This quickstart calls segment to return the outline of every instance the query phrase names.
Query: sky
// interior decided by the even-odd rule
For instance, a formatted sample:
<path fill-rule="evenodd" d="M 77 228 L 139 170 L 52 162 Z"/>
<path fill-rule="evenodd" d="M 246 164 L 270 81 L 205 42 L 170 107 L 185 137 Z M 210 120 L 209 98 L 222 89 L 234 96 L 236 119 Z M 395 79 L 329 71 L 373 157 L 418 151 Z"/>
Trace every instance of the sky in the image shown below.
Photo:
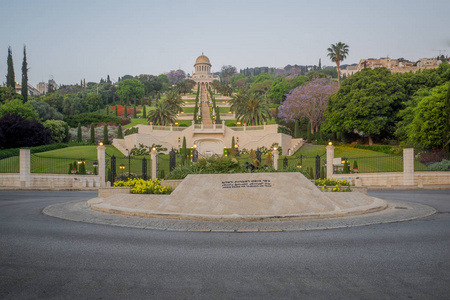
<path fill-rule="evenodd" d="M 344 64 L 358 63 L 361 58 L 400 57 L 414 61 L 424 57 L 436 57 L 440 52 L 435 50 L 447 50 L 442 54 L 450 56 L 450 0 L 430 0 L 426 1 L 410 0 L 351 0 L 347 1 L 315 0 L 195 0 L 189 1 L 167 0 L 76 0 L 0 0 L 0 83 L 6 82 L 8 45 L 12 47 L 16 82 L 20 83 L 24 44 L 26 45 L 29 83 L 34 86 L 41 81 L 48 81 L 51 77 L 59 84 L 76 84 L 83 80 L 97 82 L 109 75 L 114 82 L 122 75 L 159 74 L 180 68 L 191 75 L 196 58 L 203 53 L 211 59 L 212 71 L 218 72 L 224 64 L 235 66 L 237 70 L 249 67 L 283 67 L 289 64 L 317 65 L 320 58 L 323 65 L 334 65 L 327 56 L 327 48 L 332 44 L 343 42 L 349 45 L 349 54 Z"/>

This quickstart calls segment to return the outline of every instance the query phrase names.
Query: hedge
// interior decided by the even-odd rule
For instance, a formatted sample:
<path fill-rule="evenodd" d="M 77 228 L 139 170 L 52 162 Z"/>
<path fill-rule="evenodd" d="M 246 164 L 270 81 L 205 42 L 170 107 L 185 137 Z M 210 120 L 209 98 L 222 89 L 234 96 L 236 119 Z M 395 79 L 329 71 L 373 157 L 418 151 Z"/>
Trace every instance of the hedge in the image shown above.
<path fill-rule="evenodd" d="M 86 126 L 91 124 L 92 123 L 114 123 L 118 124 L 122 122 L 121 121 L 120 118 L 112 115 L 107 115 L 96 113 L 80 113 L 82 114 L 72 115 L 65 115 L 63 120 L 68 123 L 68 125 L 72 128 L 77 127 L 79 122 L 82 126 Z"/>

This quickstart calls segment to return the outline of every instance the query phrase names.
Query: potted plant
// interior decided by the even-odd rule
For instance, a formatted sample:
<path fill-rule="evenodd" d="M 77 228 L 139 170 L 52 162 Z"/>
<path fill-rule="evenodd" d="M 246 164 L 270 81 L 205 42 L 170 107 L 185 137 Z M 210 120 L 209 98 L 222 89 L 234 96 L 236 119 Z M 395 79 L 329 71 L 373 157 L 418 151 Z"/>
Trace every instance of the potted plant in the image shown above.
<path fill-rule="evenodd" d="M 358 165 L 356 159 L 353 163 L 353 171 L 354 173 L 358 173 Z"/>

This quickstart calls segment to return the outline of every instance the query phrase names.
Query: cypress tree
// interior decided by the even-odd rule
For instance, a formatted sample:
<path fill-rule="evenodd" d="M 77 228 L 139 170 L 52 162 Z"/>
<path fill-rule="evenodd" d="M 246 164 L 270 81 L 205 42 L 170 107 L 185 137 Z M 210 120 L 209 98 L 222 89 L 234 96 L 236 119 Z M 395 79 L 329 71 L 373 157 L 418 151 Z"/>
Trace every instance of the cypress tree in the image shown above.
<path fill-rule="evenodd" d="M 63 133 L 65 133 L 64 140 L 65 143 L 69 142 L 70 139 L 69 126 L 67 123 L 65 123 L 64 128 L 65 128 L 65 132 Z"/>
<path fill-rule="evenodd" d="M 7 67 L 8 71 L 7 72 L 7 80 L 6 84 L 8 88 L 9 87 L 15 89 L 15 79 L 13 63 L 12 52 L 11 46 L 8 47 Z"/>
<path fill-rule="evenodd" d="M 107 104 L 106 109 L 106 115 L 109 115 L 109 108 Z"/>
<path fill-rule="evenodd" d="M 233 135 L 232 140 L 231 146 L 232 152 L 234 148 L 235 150 L 235 139 Z"/>
<path fill-rule="evenodd" d="M 85 163 L 84 161 L 80 164 L 79 173 L 80 174 L 81 174 L 85 175 L 86 173 Z"/>
<path fill-rule="evenodd" d="M 103 144 L 105 145 L 109 143 L 108 136 L 108 128 L 106 124 L 104 126 L 103 140 Z"/>
<path fill-rule="evenodd" d="M 27 65 L 26 50 L 26 46 L 24 46 L 24 55 L 22 67 L 22 84 L 21 93 L 23 97 L 23 101 L 24 103 L 28 101 L 28 76 L 27 72 L 28 70 Z"/>
<path fill-rule="evenodd" d="M 90 143 L 93 144 L 95 143 L 95 128 L 94 123 L 92 123 L 90 129 Z"/>
<path fill-rule="evenodd" d="M 143 109 L 143 118 L 146 118 L 146 107 L 144 104 Z"/>
<path fill-rule="evenodd" d="M 137 118 L 137 112 L 136 103 L 133 108 L 133 118 Z"/>
<path fill-rule="evenodd" d="M 115 105 L 115 116 L 118 116 L 118 107 L 119 106 Z"/>
<path fill-rule="evenodd" d="M 118 129 L 118 133 L 117 138 L 119 139 L 123 139 L 123 134 L 121 124 L 119 124 Z"/>
<path fill-rule="evenodd" d="M 182 161 L 182 165 L 185 165 L 186 163 L 187 148 L 186 145 L 186 139 L 187 138 L 183 137 L 183 142 L 181 151 Z"/>
<path fill-rule="evenodd" d="M 447 129 L 448 136 L 447 137 L 447 141 L 445 145 L 447 151 L 450 152 L 450 82 L 449 80 L 447 94 L 444 103 L 444 112 L 446 115 L 446 122 L 445 126 Z"/>
<path fill-rule="evenodd" d="M 77 141 L 78 143 L 82 142 L 82 134 L 81 125 L 79 122 L 77 132 Z"/>
<path fill-rule="evenodd" d="M 69 167 L 68 174 L 71 174 L 73 167 L 72 163 L 69 163 Z"/>
<path fill-rule="evenodd" d="M 124 118 L 127 118 L 128 116 L 128 109 L 126 104 L 124 107 Z"/>
<path fill-rule="evenodd" d="M 298 138 L 299 136 L 299 124 L 298 120 L 295 120 L 294 129 L 294 138 Z"/>

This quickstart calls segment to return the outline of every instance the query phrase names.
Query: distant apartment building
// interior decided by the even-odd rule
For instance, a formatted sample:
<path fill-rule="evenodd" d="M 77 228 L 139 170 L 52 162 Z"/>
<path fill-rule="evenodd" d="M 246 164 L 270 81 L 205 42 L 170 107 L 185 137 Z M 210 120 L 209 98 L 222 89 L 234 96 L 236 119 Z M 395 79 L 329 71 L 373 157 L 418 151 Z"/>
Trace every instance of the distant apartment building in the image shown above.
<path fill-rule="evenodd" d="M 49 83 L 43 82 L 39 82 L 36 87 L 37 90 L 43 95 L 49 92 L 49 86 L 51 86 L 53 91 L 57 89 L 59 87 L 53 79 L 51 79 L 47 82 Z"/>
<path fill-rule="evenodd" d="M 30 96 L 40 96 L 41 94 L 38 90 L 33 87 L 29 85 L 28 84 L 28 89 L 27 89 L 29 97 Z M 21 94 L 22 85 L 16 82 L 15 85 L 15 91 L 17 94 Z"/>
<path fill-rule="evenodd" d="M 435 58 L 423 58 L 416 62 L 412 62 L 408 60 L 403 58 L 394 59 L 387 57 L 376 59 L 375 58 L 361 59 L 358 64 L 350 65 L 346 66 L 341 69 L 341 76 L 348 77 L 365 68 L 373 69 L 379 67 L 383 67 L 388 69 L 393 73 L 400 73 L 415 72 L 421 70 L 438 68 L 442 61 Z"/>

